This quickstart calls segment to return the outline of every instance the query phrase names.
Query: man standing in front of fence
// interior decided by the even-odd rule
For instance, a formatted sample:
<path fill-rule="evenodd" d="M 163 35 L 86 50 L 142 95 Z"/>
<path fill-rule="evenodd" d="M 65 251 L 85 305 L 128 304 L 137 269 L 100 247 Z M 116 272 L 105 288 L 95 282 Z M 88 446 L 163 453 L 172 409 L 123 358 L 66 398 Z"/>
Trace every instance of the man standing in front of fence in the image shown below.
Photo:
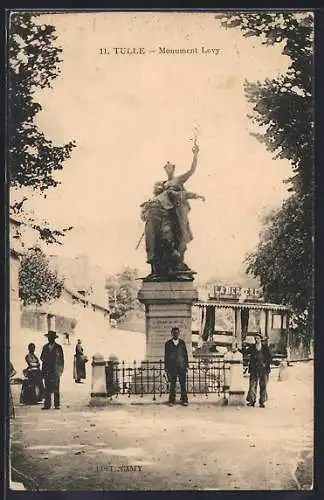
<path fill-rule="evenodd" d="M 180 331 L 178 327 L 173 327 L 171 331 L 172 338 L 165 343 L 165 351 L 164 364 L 170 385 L 169 400 L 169 406 L 173 406 L 175 404 L 176 392 L 176 386 L 177 378 L 179 378 L 181 393 L 181 404 L 184 406 L 188 406 L 188 400 L 186 384 L 188 365 L 188 355 L 185 342 L 180 338 Z"/>
<path fill-rule="evenodd" d="M 250 348 L 249 367 L 250 378 L 249 383 L 249 390 L 247 396 L 247 405 L 254 407 L 257 399 L 257 386 L 260 385 L 259 404 L 263 409 L 267 400 L 267 386 L 270 372 L 271 356 L 268 345 L 264 340 L 262 343 L 262 335 L 259 333 L 255 335 L 255 344 Z"/>

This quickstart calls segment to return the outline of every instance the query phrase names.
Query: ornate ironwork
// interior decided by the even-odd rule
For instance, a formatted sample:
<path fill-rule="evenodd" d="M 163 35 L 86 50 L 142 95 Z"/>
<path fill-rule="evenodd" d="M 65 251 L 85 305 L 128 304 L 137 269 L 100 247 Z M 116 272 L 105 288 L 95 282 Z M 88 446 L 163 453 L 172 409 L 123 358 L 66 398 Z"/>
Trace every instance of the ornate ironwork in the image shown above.
<path fill-rule="evenodd" d="M 142 397 L 147 394 L 153 395 L 153 400 L 169 393 L 169 380 L 164 368 L 164 362 L 161 360 L 157 361 L 145 361 L 138 364 L 135 360 L 131 365 L 124 362 L 112 361 L 106 361 L 106 384 L 108 397 L 123 395 L 130 397 L 133 395 L 138 395 Z M 230 363 L 222 359 L 205 359 L 201 360 L 190 361 L 187 373 L 187 392 L 193 396 L 201 394 L 207 396 L 213 394 L 222 397 L 226 397 L 229 389 L 229 385 Z"/>

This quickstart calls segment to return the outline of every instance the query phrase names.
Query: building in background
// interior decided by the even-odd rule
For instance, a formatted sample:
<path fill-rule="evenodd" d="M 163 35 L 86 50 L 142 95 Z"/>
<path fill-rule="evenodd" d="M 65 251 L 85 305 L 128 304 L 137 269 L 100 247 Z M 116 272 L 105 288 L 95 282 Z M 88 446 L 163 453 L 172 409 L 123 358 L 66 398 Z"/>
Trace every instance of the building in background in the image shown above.
<path fill-rule="evenodd" d="M 31 305 L 22 307 L 21 316 L 21 327 L 31 329 L 40 332 L 44 332 L 50 329 L 55 331 L 68 341 L 75 336 L 75 328 L 80 320 L 80 308 L 84 309 L 107 318 L 107 325 L 109 322 L 109 314 L 107 294 L 105 287 L 105 279 L 103 270 L 99 266 L 91 267 L 89 264 L 89 258 L 85 255 L 81 255 L 77 256 L 73 259 L 52 254 L 49 258 L 51 263 L 56 270 L 59 276 L 64 278 L 64 287 L 61 296 L 57 299 L 44 304 L 40 306 Z"/>

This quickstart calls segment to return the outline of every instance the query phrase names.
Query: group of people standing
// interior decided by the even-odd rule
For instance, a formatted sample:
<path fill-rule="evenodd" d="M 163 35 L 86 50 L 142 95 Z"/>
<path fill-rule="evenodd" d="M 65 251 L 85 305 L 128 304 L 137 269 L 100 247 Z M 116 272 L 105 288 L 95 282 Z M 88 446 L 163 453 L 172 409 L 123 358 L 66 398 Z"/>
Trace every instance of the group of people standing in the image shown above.
<path fill-rule="evenodd" d="M 27 366 L 23 371 L 24 377 L 20 398 L 20 403 L 28 405 L 36 404 L 44 400 L 43 410 L 51 409 L 53 395 L 55 409 L 60 409 L 60 380 L 64 370 L 64 353 L 61 345 L 55 341 L 58 337 L 55 331 L 49 331 L 46 335 L 49 341 L 44 345 L 39 359 L 35 353 L 35 344 L 31 342 L 28 346 L 28 352 L 25 358 Z M 74 358 L 73 376 L 76 383 L 81 383 L 81 380 L 86 378 L 86 373 L 85 366 L 87 359 L 84 354 L 81 340 L 79 339 L 76 346 Z"/>
<path fill-rule="evenodd" d="M 43 346 L 42 352 L 39 360 L 35 353 L 35 344 L 31 343 L 28 346 L 28 352 L 25 358 L 28 367 L 24 370 L 24 380 L 21 392 L 20 402 L 24 404 L 36 404 L 44 399 L 43 410 L 51 409 L 52 393 L 54 397 L 54 409 L 60 409 L 60 379 L 64 370 L 64 356 L 62 346 L 55 342 L 58 337 L 55 331 L 49 331 L 47 335 L 48 343 Z M 171 333 L 171 338 L 165 344 L 165 350 L 164 363 L 169 383 L 169 405 L 174 406 L 176 397 L 176 384 L 178 377 L 181 389 L 181 402 L 183 406 L 188 406 L 188 399 L 186 381 L 189 364 L 186 344 L 180 337 L 180 329 L 173 326 Z M 249 357 L 249 364 L 250 382 L 247 397 L 247 406 L 255 406 L 257 399 L 257 390 L 259 385 L 259 406 L 264 408 L 267 397 L 267 385 L 270 372 L 271 358 L 270 352 L 266 343 L 262 341 L 262 336 L 258 333 L 255 337 L 255 344 L 250 348 Z M 80 383 L 86 376 L 86 364 L 88 360 L 84 353 L 80 338 L 76 343 L 73 368 L 73 377 L 76 383 Z M 11 373 L 15 373 L 13 367 Z M 43 363 L 41 368 L 40 361 Z"/>
<path fill-rule="evenodd" d="M 267 342 L 259 332 L 255 336 L 255 343 L 249 349 L 247 354 L 249 361 L 248 367 L 249 375 L 249 387 L 247 395 L 247 406 L 254 407 L 257 401 L 258 387 L 259 389 L 259 406 L 265 409 L 265 404 L 268 398 L 267 389 L 268 382 L 271 369 L 271 354 Z M 189 366 L 188 355 L 185 342 L 180 337 L 180 329 L 174 326 L 171 331 L 171 338 L 165 344 L 164 364 L 169 383 L 169 406 L 174 406 L 176 398 L 176 385 L 177 379 L 179 379 L 181 394 L 180 401 L 183 406 L 188 406 L 188 399 L 186 383 L 187 373 Z"/>

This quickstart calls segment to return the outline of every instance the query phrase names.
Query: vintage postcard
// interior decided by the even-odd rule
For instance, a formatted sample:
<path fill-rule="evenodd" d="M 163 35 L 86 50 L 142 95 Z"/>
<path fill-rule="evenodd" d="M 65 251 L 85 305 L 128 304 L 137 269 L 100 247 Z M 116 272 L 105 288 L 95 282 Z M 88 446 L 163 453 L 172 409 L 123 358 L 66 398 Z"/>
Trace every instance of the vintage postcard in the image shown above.
<path fill-rule="evenodd" d="M 249 10 L 244 12 L 30 11 L 8 12 L 8 159 L 10 254 L 10 323 L 8 343 L 9 431 L 9 489 L 31 491 L 204 490 L 313 490 L 313 425 L 314 293 L 313 286 L 314 98 L 313 94 L 314 20 L 313 12 Z"/>

